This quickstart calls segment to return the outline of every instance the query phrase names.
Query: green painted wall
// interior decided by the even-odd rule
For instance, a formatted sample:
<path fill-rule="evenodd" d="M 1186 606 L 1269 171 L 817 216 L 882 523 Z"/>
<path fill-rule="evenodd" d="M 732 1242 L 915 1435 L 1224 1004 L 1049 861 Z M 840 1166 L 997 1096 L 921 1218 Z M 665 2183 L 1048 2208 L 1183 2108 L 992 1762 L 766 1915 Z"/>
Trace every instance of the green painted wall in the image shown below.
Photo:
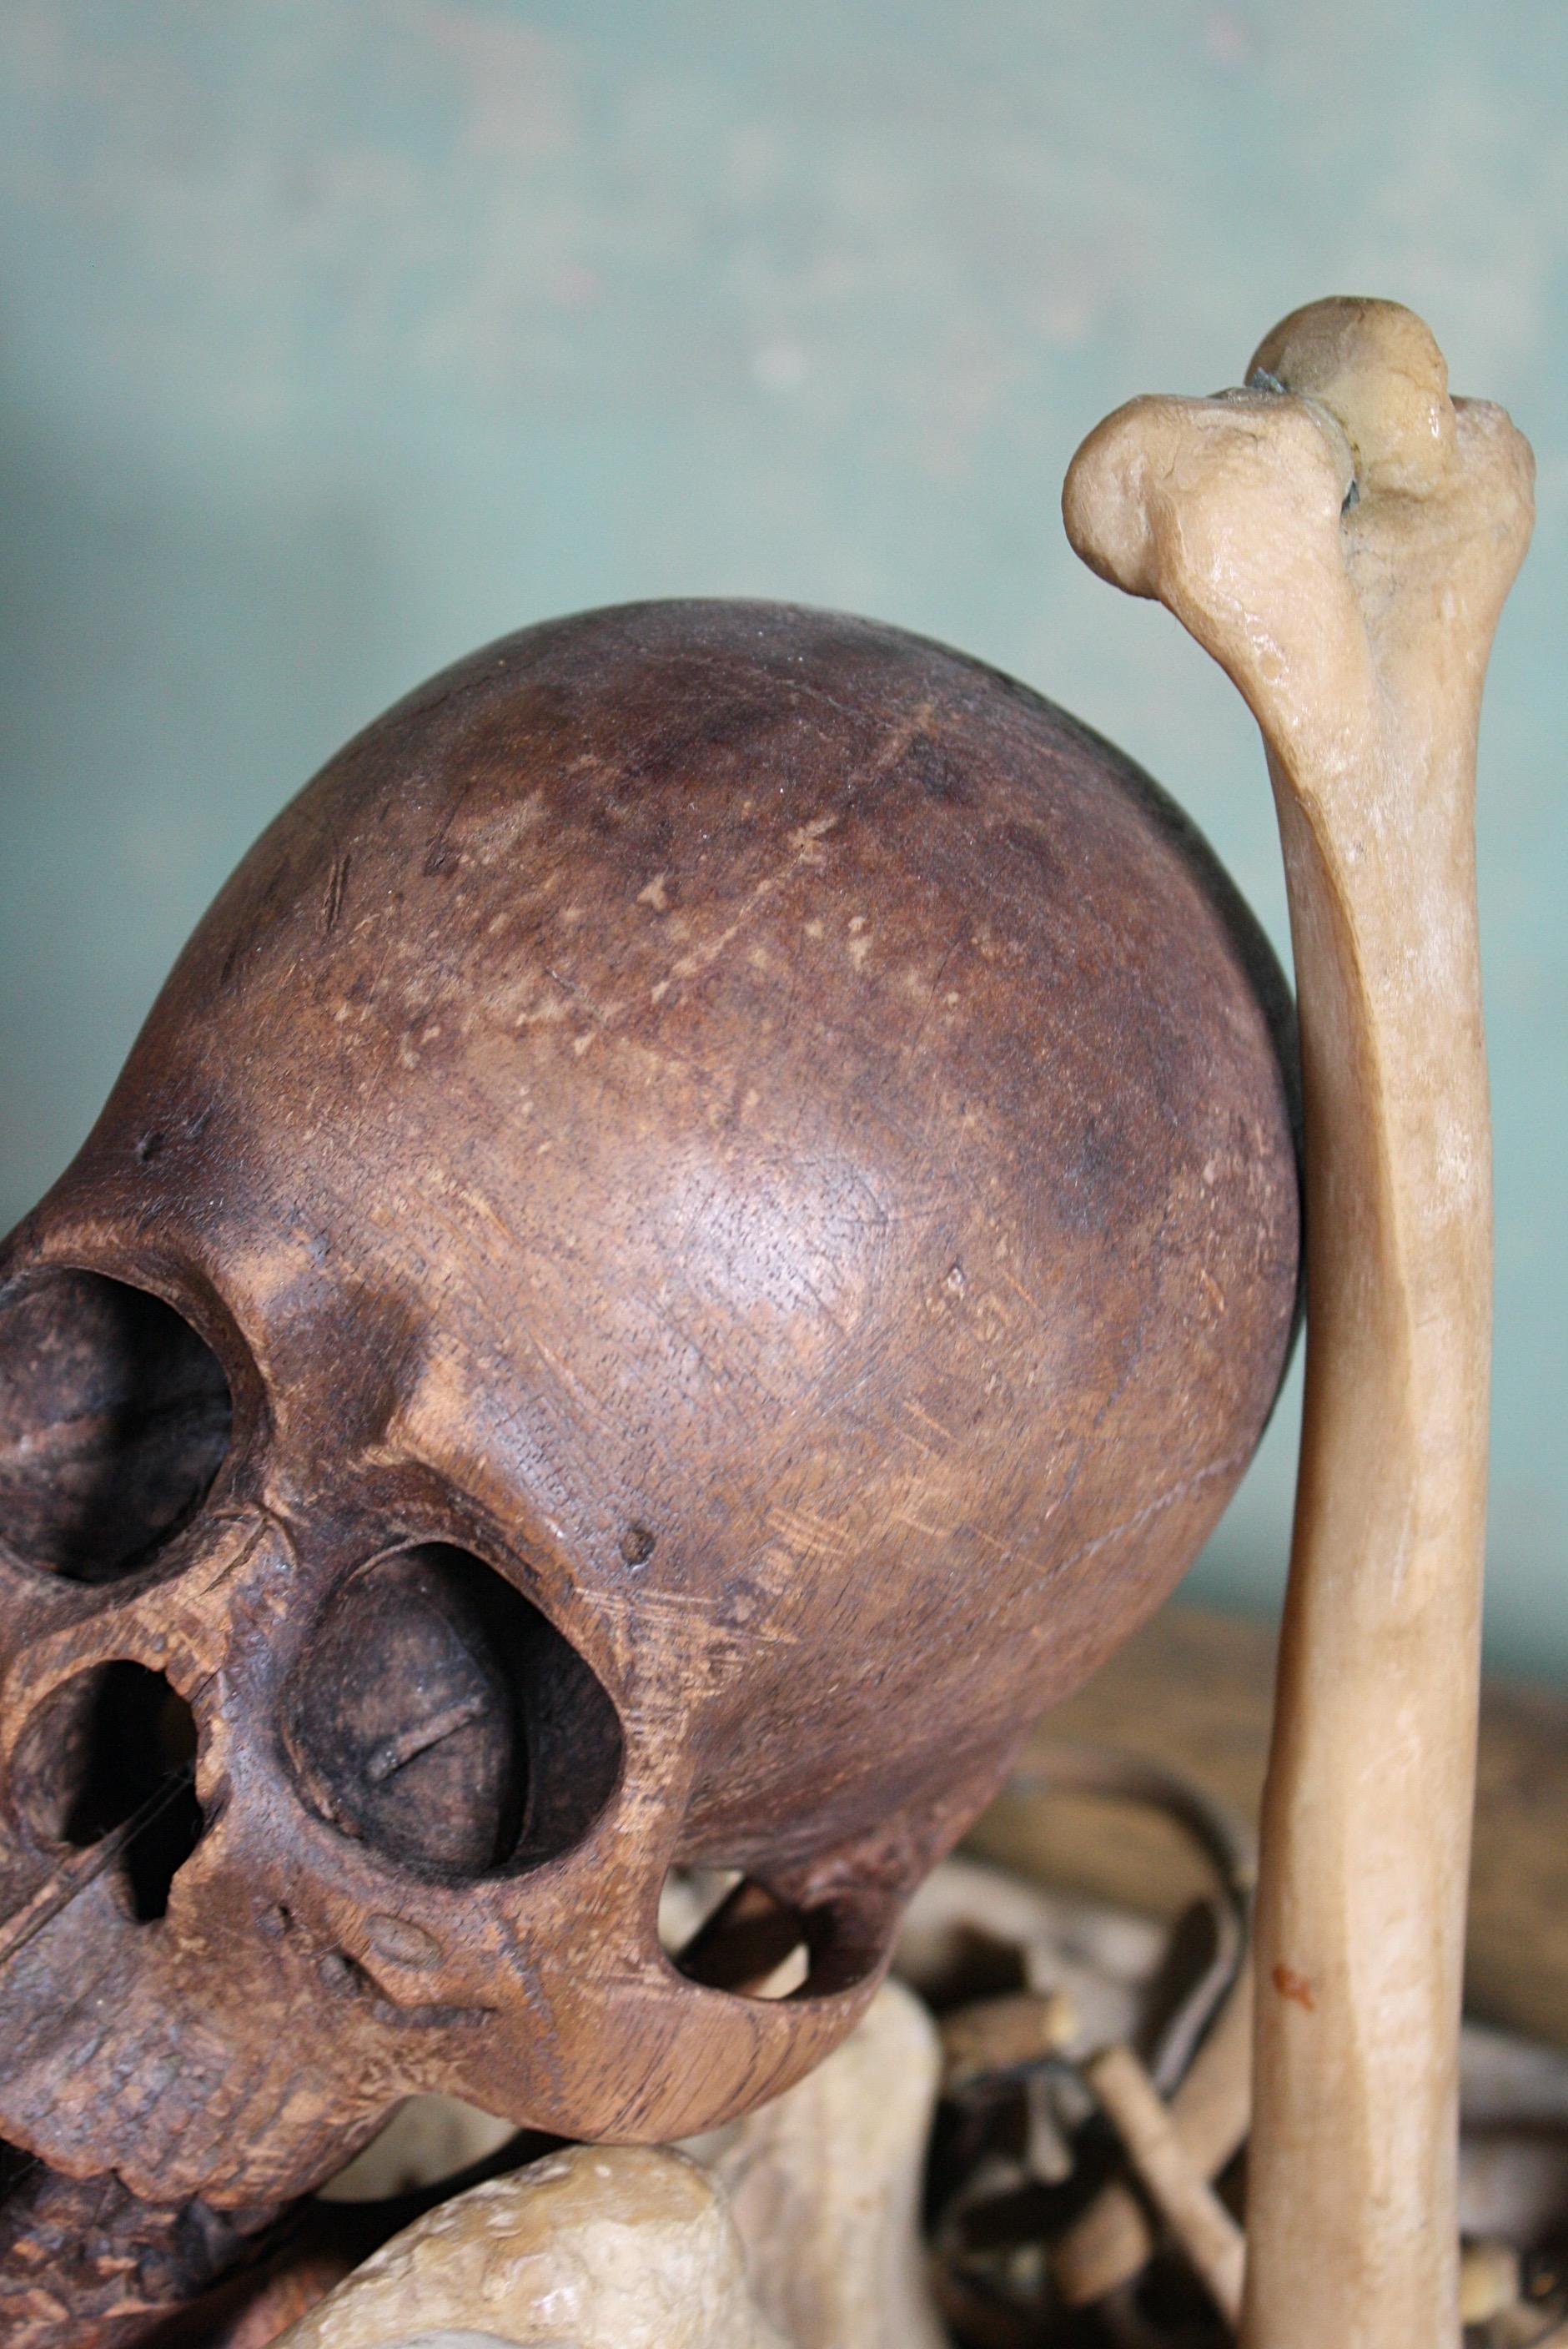
<path fill-rule="evenodd" d="M 1491 1629 L 1494 1661 L 1568 1676 L 1562 1217 L 1568 802 L 1564 788 L 1568 322 L 1568 14 L 1556 0 L 1296 0 L 1296 5 L 1064 0 L 11 0 L 0 15 L 0 1225 L 22 1211 L 79 1141 L 182 935 L 265 817 L 348 732 L 420 676 L 487 636 L 557 610 L 663 592 L 755 592 L 862 609 L 945 637 L 1026 677 L 1125 743 L 1197 814 L 1281 940 L 1284 902 L 1260 755 L 1238 701 L 1163 615 L 1099 587 L 1068 554 L 1056 511 L 1062 468 L 1084 429 L 1130 392 L 1233 381 L 1258 334 L 1287 307 L 1330 290 L 1387 293 L 1422 310 L 1449 350 L 1457 387 L 1504 399 L 1538 445 L 1542 507 L 1535 554 L 1503 622 L 1482 745 L 1481 867 L 1497 1121 L 1500 1280 Z M 1294 1396 L 1197 1575 L 1208 1594 L 1267 1607 L 1283 1577 L 1295 1440 Z"/>

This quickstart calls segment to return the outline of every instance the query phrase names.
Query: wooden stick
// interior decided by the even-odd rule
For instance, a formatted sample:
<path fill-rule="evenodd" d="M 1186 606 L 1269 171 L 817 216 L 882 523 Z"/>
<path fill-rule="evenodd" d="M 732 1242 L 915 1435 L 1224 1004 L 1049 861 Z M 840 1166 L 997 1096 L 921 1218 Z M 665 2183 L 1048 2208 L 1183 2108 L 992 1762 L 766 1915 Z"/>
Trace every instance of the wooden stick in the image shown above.
<path fill-rule="evenodd" d="M 1188 2073 L 1169 2099 L 1170 2122 L 1191 2167 L 1204 2181 L 1213 2178 L 1245 2142 L 1250 2116 L 1253 2018 L 1252 1971 L 1248 1961 Z M 1153 2251 L 1153 2234 L 1143 2207 L 1126 2184 L 1114 2183 L 1105 2188 L 1057 2240 L 1050 2261 L 1057 2286 L 1070 2306 L 1088 2305 L 1135 2279 Z"/>
<path fill-rule="evenodd" d="M 1085 2077 L 1122 2141 L 1132 2168 L 1229 2323 L 1233 2327 L 1240 2317 L 1245 2253 L 1243 2235 L 1192 2160 L 1144 2067 L 1129 2048 L 1118 2045 L 1106 2050 L 1086 2067 Z"/>
<path fill-rule="evenodd" d="M 1305 1097 L 1309 1344 L 1296 1519 L 1264 1821 L 1258 1918 L 1258 2013 L 1245 2339 L 1251 2349 L 1429 2349 L 1457 2341 L 1457 2046 L 1477 1690 L 1490 1338 L 1490 1143 L 1475 922 L 1473 787 L 1480 695 L 1495 622 L 1529 538 L 1532 467 L 1528 446 L 1495 406 L 1449 400 L 1443 357 L 1419 319 L 1391 304 L 1336 300 L 1294 314 L 1259 347 L 1244 394 L 1132 402 L 1090 435 L 1069 471 L 1063 505 L 1071 543 L 1104 577 L 1166 604 L 1237 684 L 1263 730 L 1284 845 L 1299 993 Z"/>

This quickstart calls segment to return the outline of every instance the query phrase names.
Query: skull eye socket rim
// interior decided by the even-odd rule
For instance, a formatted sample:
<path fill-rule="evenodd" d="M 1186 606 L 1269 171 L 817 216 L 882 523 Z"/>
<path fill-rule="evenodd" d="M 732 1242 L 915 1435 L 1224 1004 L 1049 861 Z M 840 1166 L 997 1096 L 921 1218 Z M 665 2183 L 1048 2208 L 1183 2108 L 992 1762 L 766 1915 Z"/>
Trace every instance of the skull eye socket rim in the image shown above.
<path fill-rule="evenodd" d="M 383 1551 L 340 1578 L 324 1598 L 287 1680 L 280 1714 L 282 1744 L 293 1781 L 307 1808 L 329 1827 L 396 1867 L 438 1883 L 503 1880 L 562 1857 L 587 1837 L 618 1791 L 625 1760 L 620 1721 L 607 1692 L 577 1650 L 506 1575 L 470 1550 L 439 1539 L 410 1539 Z"/>
<path fill-rule="evenodd" d="M 235 1413 L 232 1383 L 219 1355 L 184 1313 L 148 1287 L 88 1267 L 56 1263 L 30 1274 L 0 1295 L 0 1552 L 57 1579 L 97 1586 L 138 1573 L 175 1540 L 203 1506 L 232 1454 Z"/>

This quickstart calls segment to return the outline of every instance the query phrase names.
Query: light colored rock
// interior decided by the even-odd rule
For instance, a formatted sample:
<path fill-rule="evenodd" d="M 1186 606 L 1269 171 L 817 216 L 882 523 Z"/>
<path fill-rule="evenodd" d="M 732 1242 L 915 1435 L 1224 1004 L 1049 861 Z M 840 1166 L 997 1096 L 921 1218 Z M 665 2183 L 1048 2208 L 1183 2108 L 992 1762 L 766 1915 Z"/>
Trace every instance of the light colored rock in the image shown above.
<path fill-rule="evenodd" d="M 430 2212 L 392 2240 L 281 2339 L 282 2349 L 486 2349 L 497 2343 L 522 2349 L 786 2349 L 748 2292 L 742 2244 L 717 2183 L 679 2153 L 647 2148 L 577 2147 L 471 2189 Z"/>
<path fill-rule="evenodd" d="M 459 2332 L 443 2328 L 407 2336 L 390 2345 L 387 2349 L 507 2349 L 507 2345 L 499 2335 L 465 2330 Z"/>

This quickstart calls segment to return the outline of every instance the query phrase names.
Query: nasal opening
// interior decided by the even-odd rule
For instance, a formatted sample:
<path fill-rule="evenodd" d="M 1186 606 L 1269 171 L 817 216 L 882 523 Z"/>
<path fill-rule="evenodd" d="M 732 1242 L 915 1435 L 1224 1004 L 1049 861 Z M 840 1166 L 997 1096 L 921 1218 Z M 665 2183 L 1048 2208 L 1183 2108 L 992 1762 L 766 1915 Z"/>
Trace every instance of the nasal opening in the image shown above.
<path fill-rule="evenodd" d="M 173 1879 L 199 1843 L 205 1824 L 193 1785 L 199 1733 L 192 1711 L 163 1675 L 120 1658 L 77 1675 L 45 1702 L 19 1739 L 13 1769 L 13 1797 L 26 1823 L 39 1840 L 84 1851 L 113 1839 L 118 1844 L 111 1863 L 134 1919 L 147 1923 L 166 1915 Z"/>

